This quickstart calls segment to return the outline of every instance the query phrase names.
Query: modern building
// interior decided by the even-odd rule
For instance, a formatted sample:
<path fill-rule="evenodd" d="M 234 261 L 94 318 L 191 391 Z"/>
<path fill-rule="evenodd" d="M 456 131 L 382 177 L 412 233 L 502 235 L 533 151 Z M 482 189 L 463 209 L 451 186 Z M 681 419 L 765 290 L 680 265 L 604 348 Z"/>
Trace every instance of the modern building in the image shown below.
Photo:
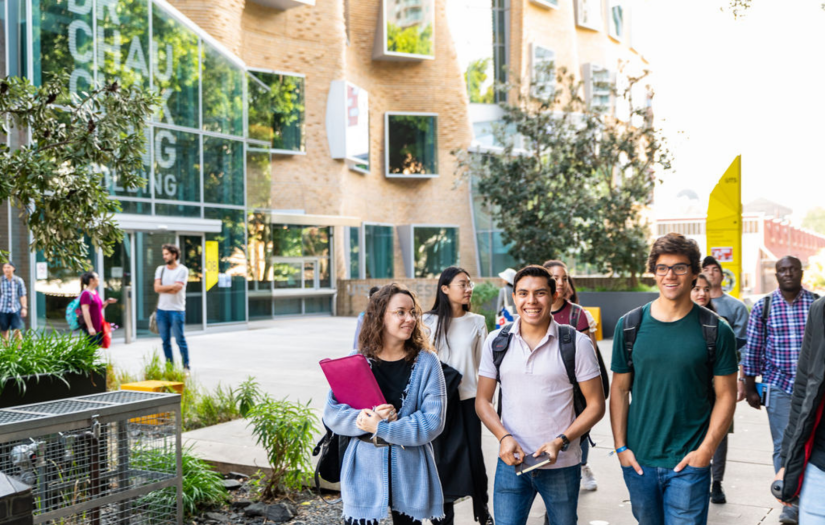
<path fill-rule="evenodd" d="M 68 71 L 72 93 L 111 81 L 157 90 L 164 101 L 147 127 L 146 188 L 130 192 L 119 186 L 117 173 L 106 173 L 106 183 L 124 211 L 116 217 L 126 235 L 111 258 L 93 250 L 89 263 L 102 275 L 101 293 L 121 300 L 107 311 L 108 319 L 123 327 L 127 310 L 134 335 L 144 335 L 157 300 L 151 286 L 163 242 L 179 243 L 190 275 L 187 291 L 187 323 L 190 330 L 203 330 L 283 315 L 332 314 L 341 279 L 432 278 L 449 265 L 460 264 L 483 276 L 494 275 L 512 263 L 495 225 L 467 181 L 457 184 L 454 150 L 497 148 L 489 129 L 504 115 L 496 103 L 516 94 L 497 91 L 492 82 L 519 79 L 527 85 L 541 62 L 564 66 L 584 79 L 590 102 L 618 115 L 622 112 L 600 81 L 622 82 L 623 75 L 645 67 L 628 3 L 612 0 L 346 0 L 316 6 L 312 0 L 0 0 L 3 23 L 3 75 L 23 75 L 39 85 L 50 72 Z M 26 253 L 27 233 L 14 208 L 5 203 L 0 214 L 0 249 L 10 250 L 30 288 L 32 327 L 62 327 L 65 306 L 80 291 L 77 275 L 38 254 Z"/>

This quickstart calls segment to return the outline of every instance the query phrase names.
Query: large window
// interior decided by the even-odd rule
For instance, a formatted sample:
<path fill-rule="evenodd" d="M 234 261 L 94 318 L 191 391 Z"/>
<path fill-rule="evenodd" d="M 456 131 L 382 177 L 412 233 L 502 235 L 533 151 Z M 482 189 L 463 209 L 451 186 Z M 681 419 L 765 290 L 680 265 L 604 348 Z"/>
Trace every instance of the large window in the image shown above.
<path fill-rule="evenodd" d="M 504 243 L 502 237 L 503 233 L 494 220 L 490 208 L 484 203 L 484 199 L 478 192 L 476 187 L 477 183 L 473 178 L 471 185 L 473 214 L 479 263 L 482 276 L 495 276 L 507 268 L 513 268 L 517 266 L 515 259 L 509 253 L 508 248 Z"/>
<path fill-rule="evenodd" d="M 275 289 L 323 289 L 332 287 L 332 279 L 330 263 L 331 245 L 331 228 L 327 227 L 275 224 L 271 226 L 272 238 L 273 281 Z"/>
<path fill-rule="evenodd" d="M 624 8 L 623 1 L 619 0 L 610 0 L 609 25 L 609 35 L 613 38 L 620 41 L 624 39 L 625 30 L 624 17 Z"/>
<path fill-rule="evenodd" d="M 204 201 L 208 203 L 242 206 L 244 205 L 244 146 L 243 142 L 207 136 L 203 140 L 204 172 L 203 170 Z"/>
<path fill-rule="evenodd" d="M 612 87 L 612 72 L 603 67 L 588 63 L 583 66 L 584 76 L 583 80 L 585 89 L 586 102 L 591 109 L 606 112 L 610 110 Z"/>
<path fill-rule="evenodd" d="M 492 0 L 493 10 L 493 38 L 494 70 L 495 82 L 502 85 L 508 81 L 509 56 L 509 28 L 510 0 Z M 500 103 L 506 101 L 507 94 L 506 90 L 501 89 L 495 91 L 495 102 Z"/>
<path fill-rule="evenodd" d="M 155 115 L 155 121 L 195 129 L 199 128 L 200 93 L 199 40 L 195 33 L 161 9 L 154 7 L 152 15 L 154 51 L 152 59 L 153 69 L 153 82 L 156 89 L 161 96 L 161 103 Z"/>
<path fill-rule="evenodd" d="M 196 134 L 180 131 L 154 128 L 155 174 L 154 186 L 156 199 L 192 202 L 200 202 L 200 138 Z"/>
<path fill-rule="evenodd" d="M 413 231 L 413 249 L 415 278 L 435 278 L 445 269 L 458 264 L 458 228 L 453 227 L 423 226 L 414 226 Z"/>
<path fill-rule="evenodd" d="M 203 100 L 203 130 L 230 135 L 244 136 L 244 123 L 243 92 L 244 73 L 241 66 L 203 40 L 201 41 L 203 84 L 202 88 Z"/>
<path fill-rule="evenodd" d="M 383 49 L 379 49 L 374 57 L 380 59 L 424 59 L 433 58 L 435 53 L 434 34 L 435 10 L 435 0 L 382 0 L 383 15 L 383 26 L 379 27 L 378 38 L 382 39 L 384 44 Z"/>
<path fill-rule="evenodd" d="M 247 192 L 247 208 L 270 209 L 272 200 L 271 197 L 272 187 L 271 178 L 271 153 L 267 150 L 248 149 L 246 162 Z"/>
<path fill-rule="evenodd" d="M 433 177 L 438 175 L 437 148 L 437 118 L 436 114 L 410 113 L 387 113 L 385 121 L 386 140 L 385 145 L 386 155 L 387 177 Z"/>
<path fill-rule="evenodd" d="M 494 85 L 494 40 L 493 7 L 490 0 L 451 0 L 446 3 L 447 17 L 456 51 L 459 66 L 464 76 L 469 102 L 491 104 L 495 102 Z"/>
<path fill-rule="evenodd" d="M 249 116 L 249 138 L 267 144 L 272 149 L 282 153 L 305 152 L 305 89 L 303 76 L 257 70 L 248 72 Z"/>
<path fill-rule="evenodd" d="M 207 277 L 207 324 L 246 321 L 246 297 L 247 257 L 245 251 L 245 238 L 246 226 L 245 213 L 241 210 L 214 208 L 206 208 L 204 212 L 205 218 L 222 220 L 222 232 L 206 234 L 206 242 L 216 242 L 218 249 L 218 280 L 210 289 L 210 281 Z M 207 254 L 210 249 L 207 244 Z"/>
<path fill-rule="evenodd" d="M 577 25 L 581 27 L 598 31 L 602 31 L 602 0 L 576 0 L 576 9 Z"/>
<path fill-rule="evenodd" d="M 555 92 L 556 83 L 555 52 L 549 48 L 533 43 L 531 46 L 531 93 L 533 97 L 543 100 L 548 100 L 552 98 Z"/>
<path fill-rule="evenodd" d="M 370 279 L 394 278 L 394 242 L 393 227 L 386 225 L 375 225 L 365 224 L 364 230 L 365 278 Z"/>

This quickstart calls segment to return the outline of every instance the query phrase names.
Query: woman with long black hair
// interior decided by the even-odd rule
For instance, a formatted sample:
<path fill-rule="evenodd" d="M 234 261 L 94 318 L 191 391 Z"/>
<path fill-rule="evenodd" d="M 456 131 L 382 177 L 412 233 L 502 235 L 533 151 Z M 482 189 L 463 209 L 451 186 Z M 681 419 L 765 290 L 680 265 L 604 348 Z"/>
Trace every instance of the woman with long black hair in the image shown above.
<path fill-rule="evenodd" d="M 481 447 L 481 422 L 474 410 L 479 368 L 483 346 L 487 336 L 486 318 L 470 311 L 474 285 L 467 270 L 456 267 L 449 267 L 442 272 L 437 286 L 435 302 L 431 310 L 423 315 L 423 321 L 429 330 L 430 339 L 443 365 L 448 397 L 447 418 L 444 431 L 433 443 L 436 460 L 444 494 L 444 519 L 433 521 L 434 525 L 452 525 L 454 521 L 454 501 L 465 496 L 472 496 L 475 519 L 483 525 L 493 522 L 488 509 L 487 478 Z"/>

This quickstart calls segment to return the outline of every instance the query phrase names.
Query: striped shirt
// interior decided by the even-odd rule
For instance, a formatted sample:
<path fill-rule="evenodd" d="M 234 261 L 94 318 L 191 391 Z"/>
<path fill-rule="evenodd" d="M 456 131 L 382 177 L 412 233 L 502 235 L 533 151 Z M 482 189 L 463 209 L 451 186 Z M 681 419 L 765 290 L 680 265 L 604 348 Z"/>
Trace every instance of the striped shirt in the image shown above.
<path fill-rule="evenodd" d="M 27 293 L 24 282 L 20 277 L 12 276 L 12 279 L 7 279 L 4 275 L 0 277 L 0 312 L 5 313 L 18 313 L 21 309 L 20 297 L 25 297 Z"/>
<path fill-rule="evenodd" d="M 778 289 L 771 294 L 771 304 L 766 328 L 763 319 L 764 299 L 757 302 L 751 311 L 747 329 L 747 345 L 744 349 L 742 361 L 745 376 L 762 376 L 763 382 L 782 389 L 788 394 L 792 393 L 798 359 L 803 339 L 805 326 L 810 308 L 815 299 L 814 294 L 803 289 L 790 305 Z"/>

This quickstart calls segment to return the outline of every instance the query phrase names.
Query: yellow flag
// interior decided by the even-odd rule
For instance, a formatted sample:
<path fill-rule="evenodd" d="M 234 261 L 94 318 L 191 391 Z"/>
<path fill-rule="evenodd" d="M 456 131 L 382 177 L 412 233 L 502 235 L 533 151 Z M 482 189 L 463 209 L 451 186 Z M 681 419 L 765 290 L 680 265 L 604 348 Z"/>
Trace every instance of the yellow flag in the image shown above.
<path fill-rule="evenodd" d="M 206 269 L 205 274 L 206 290 L 208 291 L 218 283 L 219 279 L 219 250 L 218 241 L 205 241 L 205 261 Z"/>
<path fill-rule="evenodd" d="M 742 215 L 741 192 L 741 156 L 737 156 L 723 175 L 710 195 L 707 213 L 706 227 L 707 239 L 707 254 L 713 256 L 721 264 L 725 278 L 722 284 L 723 290 L 733 296 L 739 298 L 741 290 L 742 260 Z"/>

